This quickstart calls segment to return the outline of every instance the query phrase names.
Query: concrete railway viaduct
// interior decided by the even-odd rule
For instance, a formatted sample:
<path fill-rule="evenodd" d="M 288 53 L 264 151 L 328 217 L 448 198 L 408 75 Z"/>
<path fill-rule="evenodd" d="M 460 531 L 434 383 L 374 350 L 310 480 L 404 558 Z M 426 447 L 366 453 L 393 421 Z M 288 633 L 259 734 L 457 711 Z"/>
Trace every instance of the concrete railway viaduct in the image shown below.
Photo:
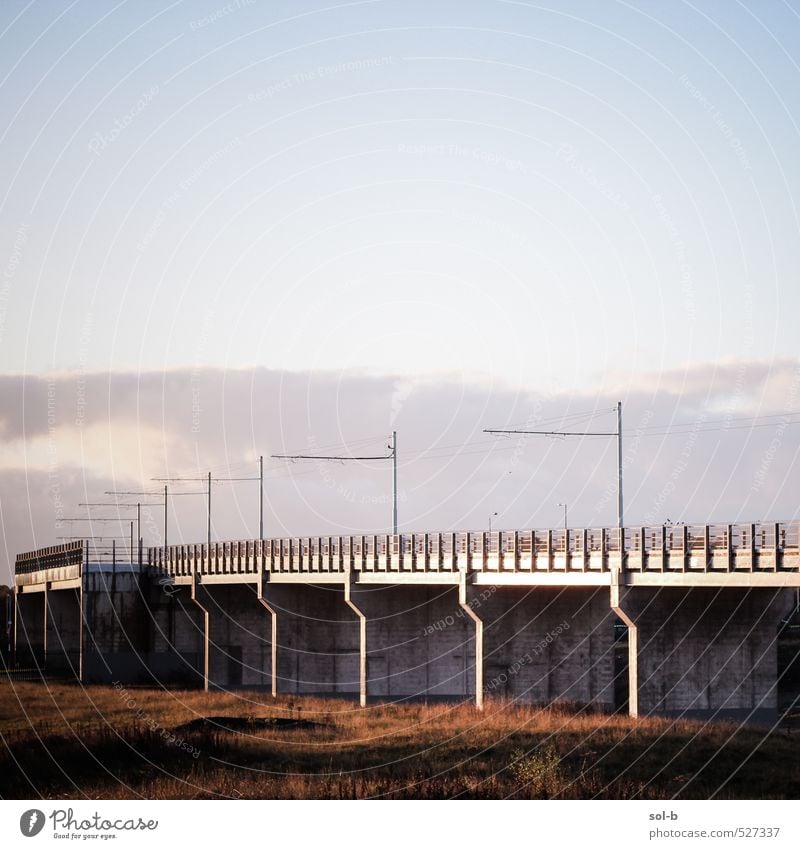
<path fill-rule="evenodd" d="M 165 682 L 218 688 L 265 687 L 276 693 L 350 694 L 361 702 L 435 696 L 472 698 L 480 708 L 486 695 L 541 702 L 563 699 L 611 710 L 626 705 L 631 715 L 663 714 L 769 720 L 777 711 L 777 626 L 794 609 L 800 581 L 799 525 L 742 525 L 334 536 L 251 540 L 142 549 L 122 562 L 96 562 L 87 543 L 77 542 L 18 555 L 15 566 L 15 640 L 17 664 L 74 674 L 81 681 Z M 615 636 L 623 632 L 628 626 L 627 664 L 615 663 Z"/>

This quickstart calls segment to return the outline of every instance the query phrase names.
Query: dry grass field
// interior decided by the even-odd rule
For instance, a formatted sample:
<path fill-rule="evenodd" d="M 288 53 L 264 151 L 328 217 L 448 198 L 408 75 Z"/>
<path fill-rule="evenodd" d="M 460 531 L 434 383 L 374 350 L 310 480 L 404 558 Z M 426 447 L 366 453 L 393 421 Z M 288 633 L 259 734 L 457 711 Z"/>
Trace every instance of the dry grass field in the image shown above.
<path fill-rule="evenodd" d="M 630 720 L 626 717 L 587 712 L 565 705 L 537 708 L 493 700 L 481 714 L 468 704 L 377 704 L 361 710 L 354 701 L 284 696 L 275 700 L 263 692 L 210 693 L 143 688 L 4 681 L 0 685 L 0 797 L 9 798 L 169 799 L 174 798 L 582 798 L 798 798 L 800 794 L 800 737 L 784 730 L 771 732 L 724 723 L 709 724 L 661 719 Z"/>

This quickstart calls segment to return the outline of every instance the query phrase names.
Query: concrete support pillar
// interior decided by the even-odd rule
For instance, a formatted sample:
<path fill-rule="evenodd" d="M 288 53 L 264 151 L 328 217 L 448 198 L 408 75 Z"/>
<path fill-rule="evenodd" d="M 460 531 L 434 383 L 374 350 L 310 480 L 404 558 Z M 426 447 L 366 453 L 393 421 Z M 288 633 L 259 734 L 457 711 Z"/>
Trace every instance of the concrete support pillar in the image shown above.
<path fill-rule="evenodd" d="M 49 611 L 48 588 L 46 583 L 45 588 L 42 594 L 43 598 L 43 627 L 42 631 L 43 659 L 43 668 L 47 669 L 48 641 L 48 613 Z"/>
<path fill-rule="evenodd" d="M 81 569 L 81 584 L 78 590 L 76 590 L 79 607 L 79 661 L 78 678 L 80 683 L 85 683 L 85 643 L 86 625 L 85 621 L 86 613 L 84 604 L 85 600 L 84 595 L 84 585 L 85 579 L 83 575 L 83 569 Z"/>
<path fill-rule="evenodd" d="M 271 653 L 270 669 L 271 689 L 272 696 L 276 697 L 278 693 L 278 614 L 276 609 L 268 603 L 264 596 L 264 580 L 262 577 L 258 583 L 258 589 L 257 600 L 267 611 L 270 615 Z"/>
<path fill-rule="evenodd" d="M 367 679 L 368 671 L 367 648 L 367 618 L 365 612 L 353 601 L 353 588 L 352 573 L 348 573 L 345 589 L 344 601 L 351 608 L 358 618 L 359 622 L 359 700 L 361 708 L 367 705 Z"/>
<path fill-rule="evenodd" d="M 484 706 L 484 624 L 482 619 L 476 612 L 477 605 L 472 586 L 468 584 L 466 571 L 462 571 L 460 576 L 459 589 L 459 605 L 473 622 L 475 626 L 474 649 L 475 667 L 474 672 L 475 694 L 475 702 L 477 710 L 483 710 Z"/>
<path fill-rule="evenodd" d="M 200 609 L 203 619 L 203 682 L 205 691 L 209 691 L 209 672 L 210 650 L 210 621 L 209 610 L 198 600 L 198 587 L 195 579 L 193 579 L 191 587 L 191 599 L 196 606 Z"/>
<path fill-rule="evenodd" d="M 639 642 L 639 632 L 633 609 L 625 605 L 625 595 L 628 589 L 619 585 L 619 572 L 612 573 L 611 596 L 610 602 L 612 611 L 627 625 L 628 639 L 628 713 L 630 717 L 635 718 L 639 716 L 639 669 L 638 664 Z"/>
<path fill-rule="evenodd" d="M 13 634 L 12 657 L 13 666 L 16 667 L 18 663 L 17 655 L 18 635 L 18 624 L 19 616 L 18 605 L 19 589 L 15 584 L 13 589 L 14 597 L 13 620 Z"/>

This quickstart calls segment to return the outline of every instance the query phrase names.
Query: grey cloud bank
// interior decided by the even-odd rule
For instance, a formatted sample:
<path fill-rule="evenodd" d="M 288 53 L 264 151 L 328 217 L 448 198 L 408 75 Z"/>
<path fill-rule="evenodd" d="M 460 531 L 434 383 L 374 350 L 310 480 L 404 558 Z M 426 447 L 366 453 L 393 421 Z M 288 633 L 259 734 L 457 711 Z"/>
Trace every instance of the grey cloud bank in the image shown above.
<path fill-rule="evenodd" d="M 7 582 L 15 552 L 55 543 L 57 535 L 89 533 L 89 525 L 66 525 L 63 519 L 83 515 L 76 505 L 112 489 L 156 489 L 153 477 L 203 474 L 255 476 L 258 455 L 266 456 L 266 534 L 386 532 L 390 521 L 390 465 L 382 460 L 346 463 L 288 462 L 269 459 L 272 453 L 329 451 L 368 456 L 383 454 L 389 431 L 398 430 L 400 529 L 484 529 L 490 513 L 498 512 L 497 528 L 558 526 L 562 512 L 555 504 L 567 500 L 573 527 L 615 523 L 615 444 L 609 439 L 492 438 L 481 430 L 511 424 L 559 429 L 559 416 L 593 410 L 605 412 L 582 426 L 602 432 L 614 427 L 610 409 L 621 396 L 625 415 L 624 451 L 626 522 L 793 520 L 799 513 L 790 481 L 797 477 L 800 429 L 783 415 L 749 424 L 742 417 L 783 413 L 797 405 L 800 369 L 796 360 L 774 362 L 711 363 L 661 375 L 635 375 L 626 393 L 554 395 L 515 391 L 497 384 L 477 385 L 452 380 L 418 381 L 404 374 L 379 377 L 349 373 L 276 372 L 261 368 L 228 371 L 193 367 L 160 372 L 106 374 L 81 372 L 34 377 L 0 376 L 0 514 L 3 536 L 0 582 Z M 218 539 L 257 535 L 257 485 L 245 482 L 214 487 L 213 533 Z M 174 484 L 170 507 L 170 541 L 205 539 L 205 502 L 202 496 L 176 496 L 191 485 Z M 146 544 L 158 544 L 163 519 L 155 507 L 145 517 Z M 673 435 L 660 436 L 657 426 L 673 423 Z M 74 415 L 79 398 L 82 419 Z"/>

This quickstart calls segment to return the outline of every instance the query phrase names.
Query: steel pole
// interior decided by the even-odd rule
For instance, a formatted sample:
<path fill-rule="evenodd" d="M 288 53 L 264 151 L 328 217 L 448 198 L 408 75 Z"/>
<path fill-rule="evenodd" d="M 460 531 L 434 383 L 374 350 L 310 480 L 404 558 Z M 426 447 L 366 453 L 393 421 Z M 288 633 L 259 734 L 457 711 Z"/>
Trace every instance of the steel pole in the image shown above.
<path fill-rule="evenodd" d="M 623 471 L 622 448 L 622 409 L 620 400 L 617 405 L 617 431 L 618 453 L 618 527 L 623 528 Z"/>
<path fill-rule="evenodd" d="M 263 487 L 264 476 L 263 467 L 263 455 L 259 457 L 259 480 L 260 484 L 259 505 L 259 537 L 262 541 L 264 537 L 263 505 L 263 500 L 264 496 Z"/>
<path fill-rule="evenodd" d="M 397 436 L 396 431 L 392 431 L 392 454 L 393 470 L 392 479 L 393 501 L 392 527 L 394 536 L 398 533 L 397 502 Z"/>
<path fill-rule="evenodd" d="M 211 539 L 211 471 L 208 474 L 208 499 L 207 532 L 207 543 L 210 549 Z"/>
<path fill-rule="evenodd" d="M 622 447 L 622 408 L 621 401 L 617 402 L 617 432 L 618 454 L 618 517 L 620 565 L 620 569 L 622 569 L 624 556 L 623 504 L 623 470 Z"/>

